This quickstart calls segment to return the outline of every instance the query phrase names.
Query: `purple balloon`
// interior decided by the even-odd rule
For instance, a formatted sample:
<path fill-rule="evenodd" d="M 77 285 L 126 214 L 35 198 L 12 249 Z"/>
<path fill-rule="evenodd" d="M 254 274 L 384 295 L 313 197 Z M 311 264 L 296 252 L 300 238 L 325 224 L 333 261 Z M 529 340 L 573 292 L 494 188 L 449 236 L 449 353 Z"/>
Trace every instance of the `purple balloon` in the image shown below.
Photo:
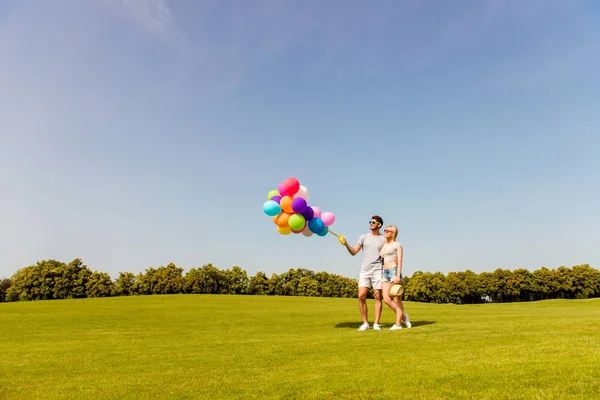
<path fill-rule="evenodd" d="M 304 212 L 307 206 L 307 201 L 303 198 L 297 197 L 299 198 L 295 198 L 292 202 L 292 208 L 295 213 L 300 213 Z"/>
<path fill-rule="evenodd" d="M 302 213 L 301 213 L 305 219 L 307 221 L 308 221 L 312 220 L 314 216 L 314 212 L 312 208 L 309 206 L 308 205 Z"/>
<path fill-rule="evenodd" d="M 279 204 L 282 197 L 283 196 L 274 196 L 270 199 L 272 200 Z"/>

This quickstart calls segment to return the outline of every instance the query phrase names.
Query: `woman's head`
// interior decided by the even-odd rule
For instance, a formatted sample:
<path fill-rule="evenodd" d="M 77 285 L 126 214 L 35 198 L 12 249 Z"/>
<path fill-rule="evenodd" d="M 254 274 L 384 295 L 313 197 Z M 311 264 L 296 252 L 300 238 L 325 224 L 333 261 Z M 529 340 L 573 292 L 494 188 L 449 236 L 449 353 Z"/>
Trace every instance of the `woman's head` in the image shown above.
<path fill-rule="evenodd" d="M 398 233 L 398 229 L 397 227 L 392 225 L 388 225 L 385 229 L 384 232 L 384 236 L 386 240 L 396 240 Z"/>

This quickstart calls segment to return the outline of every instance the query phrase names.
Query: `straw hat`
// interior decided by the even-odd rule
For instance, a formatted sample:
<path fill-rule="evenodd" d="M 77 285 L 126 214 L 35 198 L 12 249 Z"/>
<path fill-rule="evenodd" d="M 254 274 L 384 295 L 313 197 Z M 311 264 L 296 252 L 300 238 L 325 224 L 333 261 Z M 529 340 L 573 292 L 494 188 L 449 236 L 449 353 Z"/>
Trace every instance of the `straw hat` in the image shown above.
<path fill-rule="evenodd" d="M 390 287 L 389 292 L 389 294 L 390 298 L 394 298 L 403 294 L 404 289 L 402 285 L 400 284 L 394 284 Z"/>

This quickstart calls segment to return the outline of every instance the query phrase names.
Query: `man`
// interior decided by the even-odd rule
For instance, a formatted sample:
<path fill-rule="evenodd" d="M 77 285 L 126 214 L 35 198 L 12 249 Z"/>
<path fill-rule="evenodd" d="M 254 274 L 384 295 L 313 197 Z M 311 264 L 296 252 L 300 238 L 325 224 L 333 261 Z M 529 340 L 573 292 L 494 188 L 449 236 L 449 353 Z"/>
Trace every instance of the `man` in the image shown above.
<path fill-rule="evenodd" d="M 356 255 L 362 248 L 363 252 L 363 260 L 361 265 L 358 286 L 358 299 L 360 312 L 363 319 L 363 323 L 358 330 L 362 331 L 370 329 L 368 318 L 368 312 L 366 299 L 369 287 L 372 287 L 374 291 L 375 307 L 375 318 L 373 329 L 381 331 L 380 320 L 382 309 L 382 294 L 383 266 L 380 251 L 384 243 L 384 236 L 379 232 L 383 224 L 383 220 L 380 216 L 374 215 L 369 222 L 370 233 L 361 235 L 356 245 L 352 248 L 345 239 L 343 235 L 340 235 L 339 240 L 347 249 L 352 256 Z"/>

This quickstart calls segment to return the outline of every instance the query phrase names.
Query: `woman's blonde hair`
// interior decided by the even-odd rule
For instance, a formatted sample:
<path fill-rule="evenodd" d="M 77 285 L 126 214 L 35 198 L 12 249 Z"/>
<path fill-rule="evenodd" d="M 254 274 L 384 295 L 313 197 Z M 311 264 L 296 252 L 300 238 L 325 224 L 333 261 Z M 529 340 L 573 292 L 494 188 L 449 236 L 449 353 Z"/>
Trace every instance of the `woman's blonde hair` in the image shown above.
<path fill-rule="evenodd" d="M 392 240 L 390 242 L 392 241 L 396 241 L 398 233 L 398 229 L 396 226 L 392 225 L 388 225 L 385 229 L 394 228 L 394 232 Z M 385 247 L 386 247 L 388 243 L 387 240 L 386 240 L 380 251 L 380 256 L 383 257 Z"/>
<path fill-rule="evenodd" d="M 385 229 L 392 228 L 394 228 L 394 233 L 393 240 L 396 241 L 398 233 L 398 228 L 396 226 L 392 225 L 388 225 Z"/>

